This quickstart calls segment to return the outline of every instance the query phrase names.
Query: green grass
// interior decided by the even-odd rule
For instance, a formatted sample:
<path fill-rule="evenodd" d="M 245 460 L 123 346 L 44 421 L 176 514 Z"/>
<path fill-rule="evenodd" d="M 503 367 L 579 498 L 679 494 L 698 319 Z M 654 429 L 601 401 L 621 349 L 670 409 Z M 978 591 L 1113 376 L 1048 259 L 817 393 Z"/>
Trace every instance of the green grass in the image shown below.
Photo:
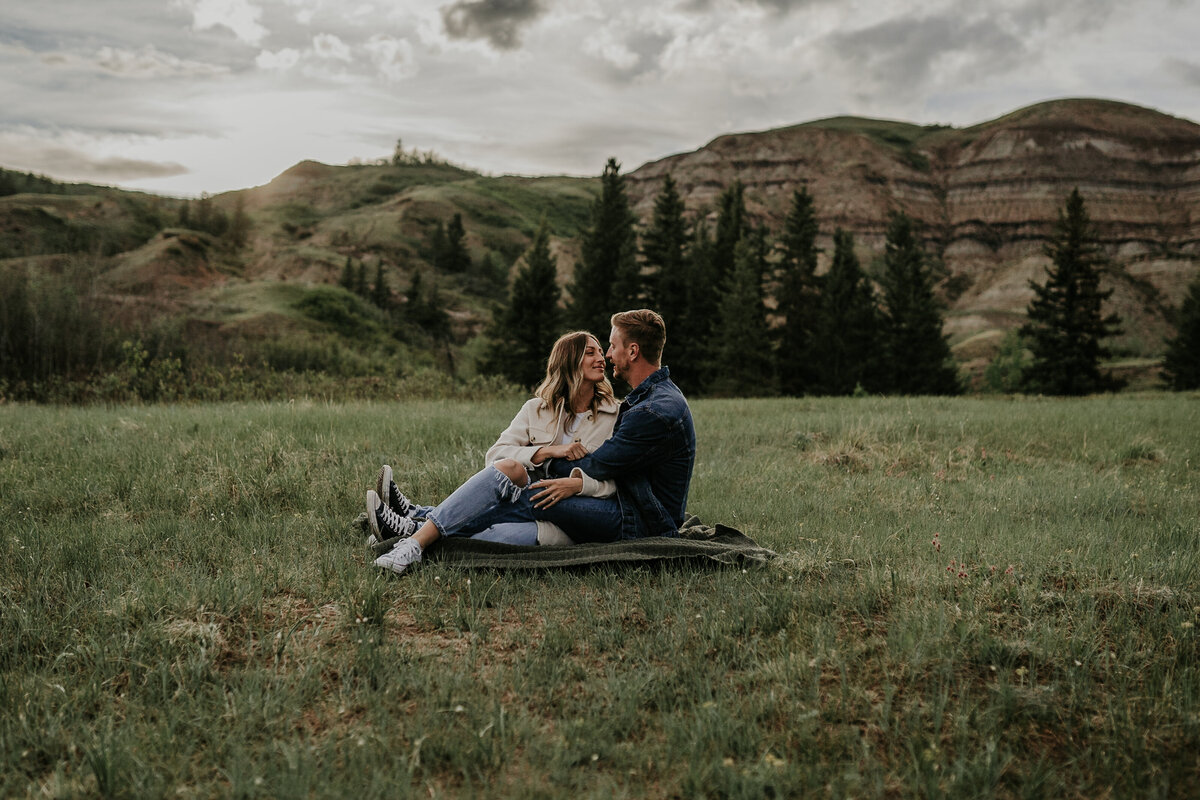
<path fill-rule="evenodd" d="M 370 570 L 354 519 L 379 462 L 387 460 L 414 499 L 437 500 L 473 471 L 516 402 L 297 403 L 91 408 L 0 406 L 0 796 L 211 797 L 549 797 L 1194 797 L 1200 790 L 1200 557 L 1200 396 L 1160 394 L 1082 399 L 846 399 L 695 402 L 700 447 L 689 507 L 704 519 L 735 525 L 781 555 L 768 568 L 648 567 L 523 575 L 427 566 L 399 579 Z"/>

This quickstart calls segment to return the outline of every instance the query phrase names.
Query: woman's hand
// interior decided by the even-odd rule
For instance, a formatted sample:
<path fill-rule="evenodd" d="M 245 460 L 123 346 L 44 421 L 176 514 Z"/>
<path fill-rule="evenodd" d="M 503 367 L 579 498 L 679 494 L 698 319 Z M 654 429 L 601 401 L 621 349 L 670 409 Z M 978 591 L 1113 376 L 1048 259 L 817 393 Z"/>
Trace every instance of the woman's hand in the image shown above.
<path fill-rule="evenodd" d="M 581 459 L 589 453 L 582 443 L 578 442 L 574 442 L 564 446 L 564 454 L 557 457 L 567 460 L 574 460 Z"/>
<path fill-rule="evenodd" d="M 548 445 L 539 447 L 530 460 L 536 465 L 542 463 L 548 459 L 557 459 L 576 460 L 582 458 L 589 453 L 581 442 L 574 442 L 566 445 Z"/>
<path fill-rule="evenodd" d="M 532 496 L 531 500 L 536 508 L 549 508 L 556 504 L 562 499 L 576 495 L 582 491 L 583 485 L 583 478 L 558 478 L 543 480 L 533 483 L 530 488 L 542 490 Z"/>

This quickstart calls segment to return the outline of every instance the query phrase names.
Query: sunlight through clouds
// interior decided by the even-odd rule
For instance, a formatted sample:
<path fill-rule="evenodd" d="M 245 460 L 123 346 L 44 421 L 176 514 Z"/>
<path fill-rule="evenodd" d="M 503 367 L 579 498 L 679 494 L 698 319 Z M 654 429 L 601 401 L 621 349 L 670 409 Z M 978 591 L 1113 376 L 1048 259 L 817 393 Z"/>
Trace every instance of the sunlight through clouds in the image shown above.
<path fill-rule="evenodd" d="M 415 59 L 412 46 L 407 40 L 390 38 L 381 35 L 370 38 L 364 46 L 380 73 L 392 82 L 414 77 L 418 71 L 418 65 Z"/>
<path fill-rule="evenodd" d="M 190 9 L 193 15 L 193 28 L 197 31 L 204 31 L 212 28 L 221 27 L 231 31 L 240 41 L 253 45 L 259 44 L 269 31 L 258 22 L 262 16 L 262 9 L 248 0 L 176 0 L 182 5 Z"/>

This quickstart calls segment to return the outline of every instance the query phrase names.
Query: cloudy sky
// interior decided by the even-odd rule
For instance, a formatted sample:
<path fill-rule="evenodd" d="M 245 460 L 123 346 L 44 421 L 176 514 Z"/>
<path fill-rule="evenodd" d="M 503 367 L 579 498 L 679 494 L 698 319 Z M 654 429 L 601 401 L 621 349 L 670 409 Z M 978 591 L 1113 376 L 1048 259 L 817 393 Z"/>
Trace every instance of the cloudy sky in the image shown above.
<path fill-rule="evenodd" d="M 335 163 L 389 156 L 397 139 L 460 164 L 495 173 L 598 175 L 607 157 L 616 156 L 628 170 L 665 155 L 695 149 L 721 133 L 769 128 L 841 114 L 969 126 L 1044 99 L 1085 96 L 1125 100 L 1200 122 L 1200 0 L 621 0 L 0 0 L 0 166 L 180 196 L 259 185 L 303 158 Z"/>

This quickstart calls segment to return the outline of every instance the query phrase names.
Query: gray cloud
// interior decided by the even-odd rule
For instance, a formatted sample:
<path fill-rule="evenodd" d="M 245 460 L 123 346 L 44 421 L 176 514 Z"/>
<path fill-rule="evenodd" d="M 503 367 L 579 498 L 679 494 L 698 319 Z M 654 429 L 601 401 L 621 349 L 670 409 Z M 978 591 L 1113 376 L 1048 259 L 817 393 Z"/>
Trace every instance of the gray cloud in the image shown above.
<path fill-rule="evenodd" d="M 14 168 L 48 175 L 67 180 L 110 182 L 129 181 L 151 178 L 173 177 L 188 174 L 189 170 L 181 164 L 170 162 L 157 162 L 119 157 L 96 157 L 70 147 L 17 140 L 13 141 L 0 133 L 0 142 L 4 142 L 5 165 Z"/>
<path fill-rule="evenodd" d="M 627 83 L 658 68 L 661 56 L 673 39 L 671 35 L 648 32 L 638 32 L 627 37 L 620 45 L 622 53 L 628 55 L 625 60 L 600 57 L 604 76 L 612 82 L 618 84 Z"/>
<path fill-rule="evenodd" d="M 1190 85 L 1200 86 L 1200 64 L 1178 58 L 1168 58 L 1164 63 L 1167 70 Z"/>
<path fill-rule="evenodd" d="M 917 91 L 929 79 L 937 58 L 951 54 L 964 54 L 968 64 L 986 63 L 989 70 L 1005 70 L 1020 63 L 1026 54 L 1026 47 L 1022 40 L 1007 30 L 994 17 L 971 22 L 957 16 L 943 15 L 919 19 L 903 18 L 890 20 L 862 30 L 831 36 L 826 45 L 833 56 L 869 73 L 870 82 L 888 92 Z"/>
<path fill-rule="evenodd" d="M 461 39 L 485 39 L 496 49 L 510 50 L 520 46 L 520 28 L 535 21 L 544 11 L 539 0 L 457 0 L 457 2 L 442 8 L 442 17 L 445 30 L 450 37 Z"/>
<path fill-rule="evenodd" d="M 1031 1 L 1002 12 L 971 4 L 923 17 L 896 17 L 861 30 L 830 36 L 826 43 L 831 56 L 865 72 L 863 99 L 879 99 L 872 89 L 894 96 L 910 96 L 926 90 L 941 57 L 954 56 L 955 73 L 936 76 L 947 82 L 967 82 L 1005 74 L 1039 60 L 1045 37 L 1064 44 L 1073 38 L 1105 26 L 1117 6 L 1116 0 L 1062 0 L 1052 3 L 1041 0 Z"/>
<path fill-rule="evenodd" d="M 89 57 L 105 46 L 120 50 L 139 51 L 148 46 L 183 60 L 231 67 L 244 66 L 254 56 L 247 47 L 225 33 L 211 30 L 199 32 L 190 29 L 191 14 L 181 5 L 169 2 L 148 4 L 142 0 L 106 0 L 102 8 L 92 0 L 57 0 L 53 3 L 12 3 L 5 6 L 2 39 L 13 45 L 22 45 L 35 52 L 73 53 L 81 57 Z"/>

